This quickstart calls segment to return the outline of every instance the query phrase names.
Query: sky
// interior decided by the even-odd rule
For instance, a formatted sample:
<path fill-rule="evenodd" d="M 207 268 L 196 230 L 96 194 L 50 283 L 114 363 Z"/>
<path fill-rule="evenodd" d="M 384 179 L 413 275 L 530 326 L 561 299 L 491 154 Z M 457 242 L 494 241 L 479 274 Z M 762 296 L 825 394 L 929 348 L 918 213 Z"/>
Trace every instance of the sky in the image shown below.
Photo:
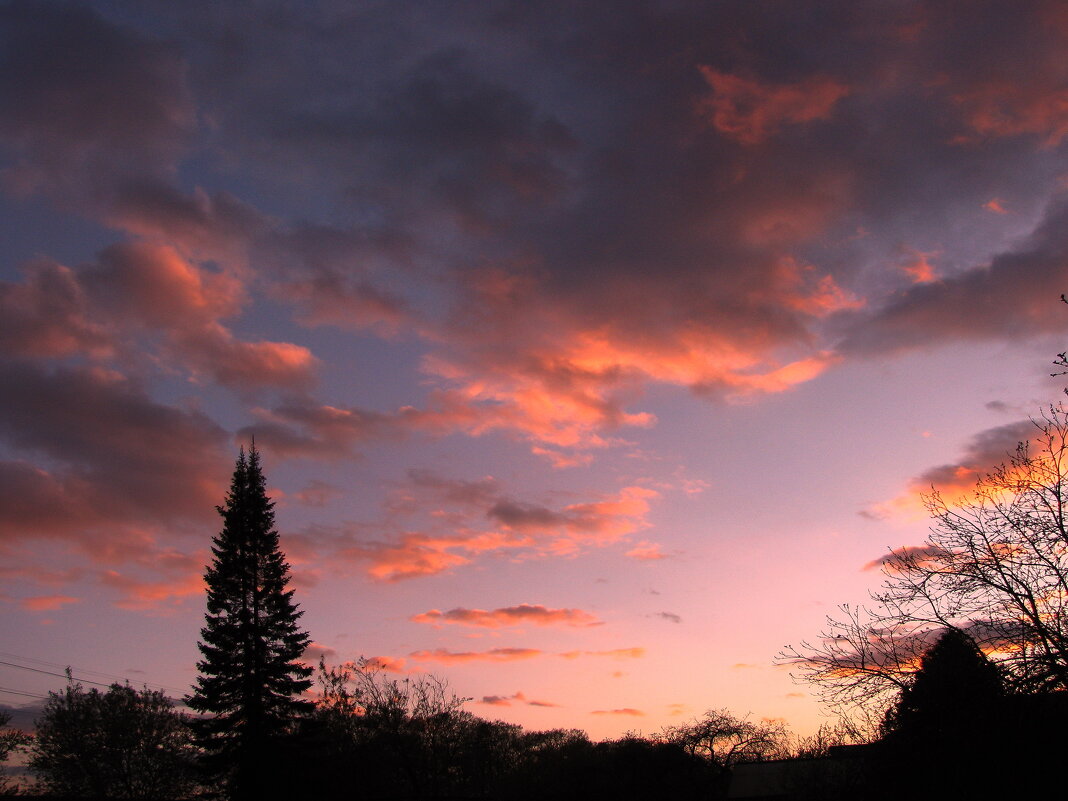
<path fill-rule="evenodd" d="M 68 664 L 87 682 L 123 678 L 180 695 L 193 683 L 211 540 L 239 448 L 256 439 L 312 651 L 334 665 L 365 657 L 399 680 L 426 671 L 445 678 L 473 713 L 538 729 L 574 726 L 600 738 L 676 725 L 715 707 L 812 731 L 826 718 L 811 693 L 774 659 L 782 647 L 819 636 L 825 617 L 879 585 L 878 559 L 890 548 L 921 544 L 928 529 L 920 496 L 934 487 L 955 498 L 1034 431 L 1029 419 L 1064 396 L 1052 362 L 1068 341 L 1068 49 L 1068 10 L 1060 1 L 478 2 L 39 2 L 0 2 L 0 704 L 37 704 Z"/>

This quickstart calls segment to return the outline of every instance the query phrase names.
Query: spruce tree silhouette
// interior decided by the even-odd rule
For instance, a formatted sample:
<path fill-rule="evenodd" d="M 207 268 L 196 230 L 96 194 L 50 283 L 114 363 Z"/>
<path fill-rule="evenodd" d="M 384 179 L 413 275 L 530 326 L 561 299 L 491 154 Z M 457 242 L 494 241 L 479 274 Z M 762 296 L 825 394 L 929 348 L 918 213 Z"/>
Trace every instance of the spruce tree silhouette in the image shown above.
<path fill-rule="evenodd" d="M 913 683 L 903 691 L 900 700 L 888 716 L 885 726 L 888 731 L 923 732 L 947 734 L 957 729 L 976 712 L 995 704 L 1003 694 L 1002 678 L 998 669 L 982 652 L 970 637 L 957 629 L 948 629 L 924 656 Z"/>
<path fill-rule="evenodd" d="M 224 506 L 217 508 L 224 521 L 221 533 L 213 539 L 213 562 L 206 571 L 207 595 L 206 625 L 201 631 L 199 674 L 193 694 L 186 699 L 190 708 L 207 715 L 196 722 L 199 743 L 204 750 L 208 769 L 233 801 L 268 797 L 282 767 L 274 754 L 280 738 L 288 734 L 297 720 L 311 711 L 312 703 L 295 697 L 310 687 L 312 669 L 297 661 L 310 642 L 310 636 L 297 625 L 302 614 L 293 600 L 293 590 L 288 590 L 289 568 L 279 547 L 272 502 L 267 498 L 259 455 L 253 444 L 246 456 L 242 448 Z"/>
<path fill-rule="evenodd" d="M 994 767 L 1003 764 L 998 758 L 1004 689 L 1001 673 L 968 635 L 956 629 L 948 629 L 925 655 L 911 685 L 903 691 L 897 704 L 888 711 L 883 723 L 885 753 L 896 770 L 905 772 L 917 783 L 909 794 L 918 798 L 984 797 L 1008 777 Z"/>

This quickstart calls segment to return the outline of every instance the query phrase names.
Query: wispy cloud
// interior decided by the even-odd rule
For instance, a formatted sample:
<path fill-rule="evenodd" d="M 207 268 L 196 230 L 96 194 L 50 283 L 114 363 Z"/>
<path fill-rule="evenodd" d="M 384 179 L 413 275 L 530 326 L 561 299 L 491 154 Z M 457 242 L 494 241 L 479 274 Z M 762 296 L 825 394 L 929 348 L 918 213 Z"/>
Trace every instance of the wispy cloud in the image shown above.
<path fill-rule="evenodd" d="M 559 707 L 559 705 L 551 702 L 529 699 L 521 692 L 517 692 L 510 696 L 502 696 L 494 695 L 484 696 L 476 703 L 492 706 L 511 706 L 515 704 L 550 708 Z"/>
<path fill-rule="evenodd" d="M 569 608 L 554 609 L 539 605 L 523 604 L 491 610 L 456 608 L 444 612 L 434 609 L 411 617 L 414 622 L 427 623 L 435 625 L 452 624 L 476 627 L 496 628 L 522 625 L 528 623 L 541 626 L 559 625 L 585 627 L 598 625 L 602 623 L 592 614 L 579 609 Z"/>
<path fill-rule="evenodd" d="M 529 659 L 542 655 L 544 651 L 528 648 L 498 648 L 485 651 L 453 652 L 447 649 L 425 650 L 412 652 L 409 656 L 414 660 L 422 662 L 432 661 L 444 664 L 453 664 L 477 661 L 500 662 L 506 662 Z"/>

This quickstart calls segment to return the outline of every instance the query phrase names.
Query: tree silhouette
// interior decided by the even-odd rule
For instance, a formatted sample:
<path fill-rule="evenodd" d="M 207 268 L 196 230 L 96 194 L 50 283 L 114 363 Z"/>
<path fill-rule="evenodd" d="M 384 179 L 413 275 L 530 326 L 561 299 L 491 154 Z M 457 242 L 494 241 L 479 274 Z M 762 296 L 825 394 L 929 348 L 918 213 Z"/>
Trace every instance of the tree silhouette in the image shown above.
<path fill-rule="evenodd" d="M 1068 690 L 1068 503 L 1068 408 L 1057 405 L 1033 420 L 1035 428 L 1028 442 L 1022 442 L 1003 464 L 978 479 L 974 491 L 958 499 L 946 499 L 936 489 L 923 497 L 934 524 L 924 544 L 892 550 L 881 559 L 884 581 L 865 606 L 842 606 L 842 614 L 828 618 L 828 625 L 817 642 L 803 642 L 778 654 L 781 661 L 795 665 L 800 679 L 811 682 L 826 702 L 844 711 L 872 712 L 877 719 L 899 693 L 911 684 L 913 670 L 935 633 L 953 627 L 967 632 L 998 664 L 1010 691 L 1030 693 Z"/>
<path fill-rule="evenodd" d="M 213 561 L 205 575 L 207 586 L 207 613 L 199 647 L 204 658 L 197 666 L 200 672 L 194 692 L 187 700 L 190 707 L 209 716 L 197 722 L 198 740 L 207 757 L 209 770 L 224 783 L 231 799 L 261 798 L 268 795 L 281 767 L 275 753 L 280 739 L 290 731 L 295 721 L 312 710 L 311 702 L 294 697 L 309 689 L 312 669 L 297 661 L 308 645 L 311 637 L 297 625 L 301 615 L 287 586 L 290 575 L 274 525 L 273 504 L 267 496 L 258 453 L 253 445 L 246 456 L 243 449 L 237 461 L 225 505 L 217 508 L 224 521 L 221 533 L 213 539 Z"/>
<path fill-rule="evenodd" d="M 5 728 L 11 719 L 10 713 L 4 710 L 0 710 L 0 795 L 6 795 L 13 789 L 4 770 L 3 763 L 13 754 L 18 752 L 31 743 L 32 739 L 29 735 L 17 729 L 11 729 Z"/>
<path fill-rule="evenodd" d="M 37 724 L 32 744 L 30 766 L 45 790 L 56 795 L 89 798 L 151 799 L 158 801 L 190 797 L 194 789 L 194 747 L 187 718 L 174 710 L 171 702 L 161 691 L 135 690 L 128 685 L 112 684 L 105 693 L 94 688 L 87 691 L 73 681 L 62 693 L 51 692 Z"/>
<path fill-rule="evenodd" d="M 988 659 L 969 636 L 956 629 L 947 629 L 925 655 L 911 685 L 902 692 L 898 703 L 887 712 L 883 727 L 887 737 L 897 734 L 943 738 L 967 733 L 976 720 L 988 720 L 1004 693 L 1002 678 L 998 667 Z"/>
<path fill-rule="evenodd" d="M 996 797 L 998 788 L 1008 789 L 1006 782 L 1010 771 L 991 769 L 1002 764 L 1003 748 L 1002 702 L 1004 692 L 1001 673 L 968 635 L 956 629 L 947 629 L 925 655 L 911 685 L 902 692 L 897 704 L 888 711 L 883 724 L 881 776 L 907 770 L 911 784 L 910 795 L 919 798 Z"/>

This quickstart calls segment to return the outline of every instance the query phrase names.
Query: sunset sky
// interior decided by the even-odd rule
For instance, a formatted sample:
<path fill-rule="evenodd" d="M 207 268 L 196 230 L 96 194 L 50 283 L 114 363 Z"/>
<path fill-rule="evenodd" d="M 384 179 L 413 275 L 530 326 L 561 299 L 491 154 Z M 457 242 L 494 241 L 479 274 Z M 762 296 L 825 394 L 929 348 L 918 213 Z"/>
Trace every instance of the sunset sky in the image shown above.
<path fill-rule="evenodd" d="M 960 492 L 1032 433 L 1028 418 L 1064 396 L 1052 362 L 1068 341 L 1068 38 L 1068 7 L 1062 2 L 715 1 L 605 2 L 245 2 L 0 2 L 0 663 L 0 704 L 19 707 L 62 685 L 62 666 L 91 681 L 123 677 L 180 695 L 193 681 L 204 608 L 203 572 L 238 449 L 256 437 L 314 653 L 335 664 L 367 656 L 398 677 L 425 671 L 447 678 L 472 713 L 538 728 L 581 727 L 597 738 L 677 724 L 713 708 L 778 719 L 805 733 L 822 722 L 819 705 L 773 658 L 782 647 L 816 635 L 839 603 L 863 601 L 886 549 L 923 542 L 922 491 Z"/>

